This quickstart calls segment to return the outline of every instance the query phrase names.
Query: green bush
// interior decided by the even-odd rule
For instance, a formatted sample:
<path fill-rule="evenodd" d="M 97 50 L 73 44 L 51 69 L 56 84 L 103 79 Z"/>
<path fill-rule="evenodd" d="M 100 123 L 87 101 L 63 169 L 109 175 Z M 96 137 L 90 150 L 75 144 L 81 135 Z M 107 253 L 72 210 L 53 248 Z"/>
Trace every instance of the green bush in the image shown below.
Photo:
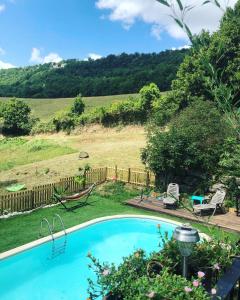
<path fill-rule="evenodd" d="M 148 136 L 147 146 L 142 153 L 142 159 L 156 175 L 157 179 L 165 185 L 171 181 L 175 181 L 181 184 L 187 178 L 192 180 L 195 173 L 199 182 L 194 183 L 196 189 L 196 184 L 200 184 L 200 182 L 208 181 L 216 171 L 222 152 L 222 147 L 224 140 L 228 134 L 228 128 L 221 115 L 212 103 L 198 100 L 180 113 L 176 118 L 171 121 L 168 131 L 163 132 L 160 128 L 156 126 L 149 131 Z"/>
<path fill-rule="evenodd" d="M 3 133 L 10 134 L 18 135 L 27 134 L 30 132 L 35 120 L 32 119 L 30 115 L 31 111 L 30 107 L 24 102 L 20 100 L 14 98 L 1 105 L 1 117 L 3 118 L 3 122 L 2 129 Z"/>
<path fill-rule="evenodd" d="M 71 108 L 71 113 L 79 116 L 80 115 L 84 112 L 85 108 L 85 104 L 82 99 L 81 95 L 80 95 L 76 97 L 73 104 Z"/>
<path fill-rule="evenodd" d="M 205 288 L 214 288 L 218 279 L 231 264 L 234 256 L 239 255 L 240 251 L 239 247 L 227 238 L 212 239 L 211 242 L 204 240 L 199 243 L 193 248 L 193 252 L 189 259 L 189 281 L 181 276 L 182 266 L 182 260 L 176 240 L 172 239 L 168 239 L 167 235 L 161 234 L 161 229 L 159 225 L 160 243 L 162 250 L 154 252 L 147 256 L 143 250 L 139 249 L 129 256 L 124 258 L 121 264 L 118 267 L 113 264 L 101 263 L 89 253 L 88 255 L 91 261 L 90 268 L 93 269 L 97 277 L 96 281 L 89 279 L 89 287 L 88 291 L 91 299 L 95 299 L 99 296 L 112 295 L 113 299 L 137 300 L 141 299 L 144 300 L 149 298 L 153 299 L 184 300 L 193 299 L 197 300 L 204 299 L 211 299 L 210 295 L 206 292 Z"/>
<path fill-rule="evenodd" d="M 174 96 L 175 95 L 171 92 L 166 95 L 156 100 L 152 103 L 152 110 L 151 123 L 155 124 L 157 126 L 163 126 L 165 125 L 175 116 L 179 109 L 179 104 Z"/>
<path fill-rule="evenodd" d="M 37 122 L 32 128 L 30 134 L 31 132 L 31 136 L 32 135 L 43 133 L 52 133 L 56 132 L 56 126 L 54 125 L 52 120 L 48 121 L 50 122 Z"/>
<path fill-rule="evenodd" d="M 57 132 L 61 131 L 61 130 L 69 132 L 73 129 L 75 128 L 76 122 L 77 119 L 73 116 L 66 112 L 60 112 L 62 113 L 58 113 L 53 119 L 53 123 L 55 127 Z"/>
<path fill-rule="evenodd" d="M 240 177 L 240 145 L 239 141 L 235 138 L 228 137 L 223 145 L 223 152 L 220 158 L 219 165 L 221 174 L 239 177 Z"/>
<path fill-rule="evenodd" d="M 148 85 L 146 85 L 139 91 L 141 104 L 142 109 L 148 114 L 151 112 L 153 103 L 155 101 L 159 101 L 157 100 L 161 99 L 161 95 L 160 91 L 158 87 L 155 83 L 151 83 Z"/>

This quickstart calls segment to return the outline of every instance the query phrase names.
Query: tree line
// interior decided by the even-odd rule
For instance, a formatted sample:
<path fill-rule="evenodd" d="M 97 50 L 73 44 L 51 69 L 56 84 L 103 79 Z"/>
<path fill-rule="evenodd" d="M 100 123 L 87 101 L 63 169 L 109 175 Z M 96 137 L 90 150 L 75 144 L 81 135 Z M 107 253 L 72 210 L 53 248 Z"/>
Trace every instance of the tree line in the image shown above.
<path fill-rule="evenodd" d="M 173 79 L 175 79 L 177 71 L 184 58 L 190 50 L 183 49 L 181 50 L 167 50 L 159 53 L 143 54 L 138 53 L 132 54 L 110 55 L 104 58 L 96 60 L 80 61 L 75 59 L 67 60 L 58 63 L 54 63 L 4 70 L 0 70 L 0 96 L 5 97 L 36 98 L 51 98 L 74 97 L 81 93 L 82 96 L 99 96 L 119 94 L 136 93 L 146 84 L 153 82 L 157 84 L 161 91 L 169 90 Z"/>

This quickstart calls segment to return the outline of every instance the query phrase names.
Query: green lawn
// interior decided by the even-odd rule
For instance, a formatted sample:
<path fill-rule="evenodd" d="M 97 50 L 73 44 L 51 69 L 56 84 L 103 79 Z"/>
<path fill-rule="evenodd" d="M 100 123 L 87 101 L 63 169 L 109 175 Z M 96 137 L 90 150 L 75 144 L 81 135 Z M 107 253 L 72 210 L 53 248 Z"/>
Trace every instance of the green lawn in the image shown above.
<path fill-rule="evenodd" d="M 59 98 L 57 99 L 22 99 L 31 107 L 34 117 L 40 118 L 40 120 L 45 121 L 51 118 L 56 112 L 63 111 L 70 107 L 75 99 L 73 98 Z M 85 97 L 83 98 L 86 104 L 86 112 L 93 108 L 101 106 L 109 106 L 112 102 L 119 101 L 127 99 L 130 95 L 126 94 L 121 95 L 104 96 L 90 97 Z M 10 98 L 0 98 L 0 102 L 5 101 Z M 138 94 L 130 94 L 135 98 Z"/>
<path fill-rule="evenodd" d="M 77 151 L 67 146 L 60 145 L 56 142 L 48 140 L 37 139 L 29 140 L 22 138 L 13 138 L 11 139 L 0 139 L 0 171 L 2 171 L 14 168 L 15 166 L 22 165 L 39 161 L 45 160 L 59 156 L 76 152 Z"/>
<path fill-rule="evenodd" d="M 109 191 L 109 183 L 108 186 L 107 195 L 106 190 L 94 193 L 89 199 L 89 205 L 79 208 L 72 212 L 66 212 L 62 206 L 57 206 L 50 208 L 40 209 L 30 214 L 17 216 L 7 219 L 0 220 L 0 252 L 2 252 L 37 239 L 38 237 L 41 219 L 46 217 L 52 220 L 54 214 L 56 213 L 60 214 L 65 224 L 66 228 L 100 217 L 118 214 L 141 214 L 167 217 L 165 215 L 131 207 L 124 204 L 124 201 L 136 195 L 140 191 L 132 190 L 124 190 L 124 188 L 118 186 Z M 208 228 L 192 222 L 192 225 L 198 228 L 203 232 L 209 234 Z M 232 233 L 223 233 L 236 240 L 238 236 Z M 211 234 L 218 236 L 220 233 L 218 229 L 213 229 Z M 168 218 L 183 222 L 183 220 L 178 218 L 170 218 Z"/>

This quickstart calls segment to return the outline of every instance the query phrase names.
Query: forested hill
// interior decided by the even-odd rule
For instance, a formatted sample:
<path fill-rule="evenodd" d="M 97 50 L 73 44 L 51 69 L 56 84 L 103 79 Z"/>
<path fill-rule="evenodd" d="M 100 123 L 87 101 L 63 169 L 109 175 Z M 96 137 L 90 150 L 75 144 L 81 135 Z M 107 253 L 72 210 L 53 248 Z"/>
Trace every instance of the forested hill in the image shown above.
<path fill-rule="evenodd" d="M 161 91 L 169 90 L 171 82 L 175 77 L 178 68 L 188 50 L 183 49 L 174 51 L 170 50 L 158 53 L 146 54 L 141 54 L 137 53 L 133 54 L 110 55 L 104 58 L 96 60 L 81 61 L 73 59 L 63 61 L 57 64 L 47 64 L 4 70 L 0 70 L 0 96 L 12 96 L 24 98 L 50 98 L 73 97 L 80 93 L 84 96 L 95 96 L 134 93 L 138 92 L 141 87 L 148 83 L 153 82 L 157 84 Z"/>

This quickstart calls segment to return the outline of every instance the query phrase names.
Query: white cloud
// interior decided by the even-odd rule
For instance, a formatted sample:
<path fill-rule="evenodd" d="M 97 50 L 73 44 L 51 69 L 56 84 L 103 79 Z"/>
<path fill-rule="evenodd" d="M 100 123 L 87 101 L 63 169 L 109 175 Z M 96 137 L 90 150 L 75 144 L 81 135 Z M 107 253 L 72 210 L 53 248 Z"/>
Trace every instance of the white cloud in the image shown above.
<path fill-rule="evenodd" d="M 50 63 L 58 63 L 63 60 L 57 53 L 49 53 L 48 55 L 44 56 L 41 55 L 41 50 L 37 48 L 33 48 L 32 51 L 30 59 L 30 62 L 39 64 Z"/>
<path fill-rule="evenodd" d="M 6 8 L 5 4 L 0 4 L 0 13 L 2 13 Z"/>
<path fill-rule="evenodd" d="M 58 63 L 62 61 L 63 59 L 56 53 L 49 53 L 48 55 L 44 57 L 43 62 L 44 63 L 52 63 L 50 62 L 54 63 Z"/>
<path fill-rule="evenodd" d="M 94 53 L 89 53 L 87 57 L 88 58 L 83 59 L 86 61 L 89 59 L 96 60 L 102 58 L 102 56 L 98 54 Z"/>
<path fill-rule="evenodd" d="M 158 40 L 162 39 L 161 38 L 161 34 L 163 30 L 162 29 L 160 25 L 159 24 L 155 24 L 153 25 L 152 26 L 151 31 L 151 35 L 157 39 Z"/>
<path fill-rule="evenodd" d="M 17 67 L 11 64 L 12 63 L 7 63 L 0 60 L 0 69 L 7 69 L 14 68 Z"/>
<path fill-rule="evenodd" d="M 121 22 L 124 28 L 129 29 L 136 21 L 140 20 L 151 25 L 151 35 L 158 39 L 160 39 L 161 32 L 165 31 L 173 37 L 179 39 L 186 39 L 186 35 L 169 16 L 170 12 L 169 8 L 160 4 L 160 3 L 155 0 L 96 0 L 96 8 L 103 10 L 110 10 L 108 17 L 111 21 L 117 21 Z M 211 4 L 202 6 L 202 0 L 188 0 L 188 5 L 195 5 L 195 7 L 189 14 L 186 21 L 193 33 L 198 33 L 203 29 L 207 29 L 212 32 L 218 28 L 219 22 L 222 15 L 222 11 Z M 229 0 L 229 5 L 232 6 L 238 1 L 236 0 Z M 225 3 L 225 0 L 220 0 L 220 2 Z"/>
<path fill-rule="evenodd" d="M 33 48 L 32 51 L 31 55 L 30 62 L 37 63 L 43 63 L 43 58 L 41 57 L 41 53 L 39 49 L 35 48 Z"/>

